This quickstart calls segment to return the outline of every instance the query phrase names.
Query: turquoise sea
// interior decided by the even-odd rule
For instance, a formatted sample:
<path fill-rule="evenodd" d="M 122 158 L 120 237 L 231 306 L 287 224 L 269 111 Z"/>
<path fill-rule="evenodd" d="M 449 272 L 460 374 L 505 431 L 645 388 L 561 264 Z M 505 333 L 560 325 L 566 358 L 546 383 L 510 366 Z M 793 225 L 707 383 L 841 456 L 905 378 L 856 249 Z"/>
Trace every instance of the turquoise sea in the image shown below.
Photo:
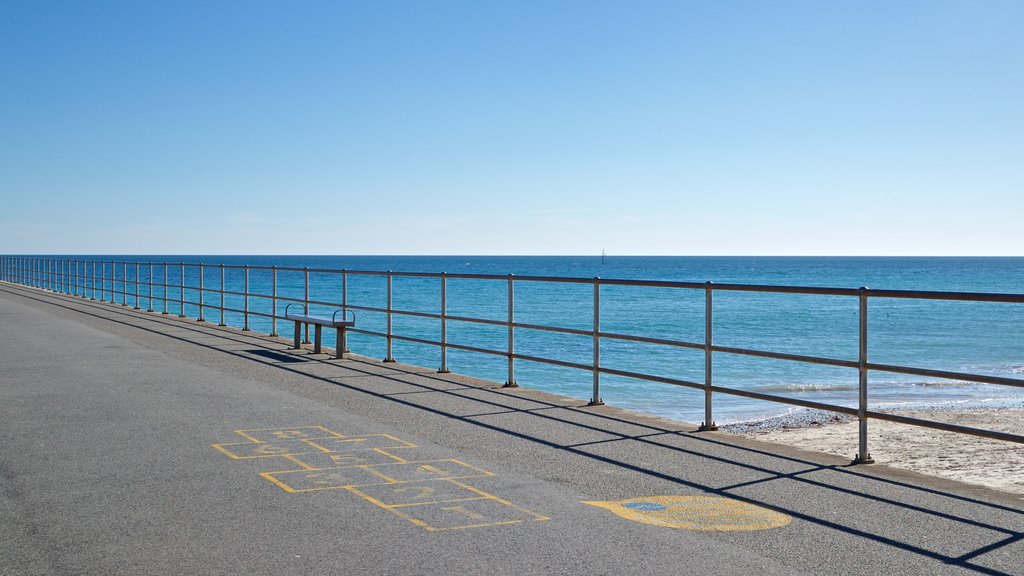
<path fill-rule="evenodd" d="M 1024 258 L 836 257 L 686 257 L 288 256 L 136 256 L 114 255 L 76 258 L 155 263 L 154 280 L 162 284 L 164 262 L 205 263 L 204 286 L 209 289 L 220 288 L 220 264 L 348 270 L 654 280 L 804 286 L 1010 293 L 1024 293 Z M 869 348 L 872 362 L 1024 379 L 1024 304 L 960 302 L 877 298 L 870 301 Z M 858 303 L 856 297 L 715 291 L 713 337 L 717 345 L 854 360 L 858 350 Z M 704 290 L 605 286 L 601 293 L 601 327 L 603 331 L 700 343 L 704 342 Z M 715 384 L 833 404 L 857 405 L 857 370 L 716 353 L 713 367 Z M 872 371 L 869 398 L 871 409 L 1024 405 L 1024 389 Z M 515 321 L 590 331 L 593 323 L 593 287 L 589 284 L 515 282 Z M 645 343 L 602 340 L 601 356 L 604 367 L 703 383 L 704 352 Z M 606 375 L 602 377 L 602 397 L 607 403 L 692 422 L 703 420 L 703 393 L 670 385 Z M 503 320 L 507 319 L 507 281 L 451 278 L 447 283 L 448 315 Z M 589 372 L 517 360 L 516 379 L 520 385 L 587 400 L 591 397 L 592 376 Z M 592 362 L 592 338 L 516 329 L 516 353 L 585 364 Z M 395 310 L 440 313 L 440 283 L 436 278 L 396 277 L 393 286 Z M 716 394 L 715 413 L 718 424 L 777 416 L 793 410 L 790 406 Z M 503 382 L 506 378 L 506 358 L 450 349 L 447 364 L 452 371 Z M 504 351 L 508 328 L 449 321 L 449 342 Z M 348 303 L 385 309 L 387 280 L 381 276 L 349 275 Z M 400 362 L 438 368 L 441 354 L 436 346 L 395 341 L 393 354 Z M 437 319 L 394 316 L 395 334 L 433 340 L 441 338 Z M 310 273 L 310 299 L 341 303 L 341 275 Z M 353 353 L 384 359 L 384 338 L 353 333 L 348 344 Z M 303 298 L 303 272 L 278 272 L 278 295 Z M 271 295 L 271 271 L 251 270 L 249 292 Z M 169 311 L 178 312 L 179 268 L 171 265 L 167 271 Z M 358 328 L 384 332 L 385 314 L 359 311 Z M 243 291 L 243 270 L 227 268 L 224 281 L 227 291 Z M 270 300 L 250 297 L 251 311 L 270 313 Z M 185 286 L 198 286 L 198 267 L 188 266 L 185 273 Z M 251 328 L 270 333 L 271 320 L 252 316 Z M 134 303 L 134 267 L 128 267 L 127 300 Z M 121 301 L 123 267 L 117 265 L 116 301 Z M 227 307 L 243 309 L 241 296 L 226 296 Z M 161 287 L 155 288 L 153 309 L 163 309 Z M 227 324 L 242 326 L 241 314 L 226 313 Z M 207 292 L 203 302 L 216 308 L 220 295 Z M 278 320 L 278 333 L 289 337 L 291 324 Z M 186 305 L 185 314 L 196 318 L 198 307 Z M 218 319 L 218 310 L 207 308 L 206 319 Z M 148 291 L 143 283 L 140 298 L 146 308 Z M 140 267 L 141 281 L 148 280 L 148 266 Z M 186 291 L 186 299 L 196 301 L 196 291 Z M 325 332 L 326 346 L 335 345 Z"/>

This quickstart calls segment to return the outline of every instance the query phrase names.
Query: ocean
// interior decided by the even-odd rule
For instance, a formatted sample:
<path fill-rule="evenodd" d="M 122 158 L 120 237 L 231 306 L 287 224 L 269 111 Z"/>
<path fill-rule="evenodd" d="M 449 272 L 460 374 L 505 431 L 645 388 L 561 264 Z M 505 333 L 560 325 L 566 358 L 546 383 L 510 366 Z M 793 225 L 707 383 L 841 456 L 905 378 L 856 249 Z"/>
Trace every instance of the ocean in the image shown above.
<path fill-rule="evenodd" d="M 653 280 L 799 286 L 1009 293 L 1024 294 L 1024 258 L 950 257 L 676 257 L 574 256 L 140 256 L 111 255 L 76 258 L 155 263 L 154 278 L 161 284 L 164 262 L 205 263 L 204 287 L 219 289 L 221 264 L 349 270 Z M 1012 304 L 871 298 L 869 319 L 869 354 L 872 362 L 1024 379 L 1024 304 Z M 713 337 L 718 345 L 857 361 L 858 350 L 858 302 L 856 297 L 715 291 Z M 604 286 L 601 292 L 601 331 L 699 343 L 704 342 L 704 290 Z M 858 375 L 855 369 L 715 353 L 713 371 L 716 385 L 839 405 L 856 406 Z M 870 409 L 1024 406 L 1024 388 L 871 371 L 869 399 Z M 515 285 L 515 322 L 584 330 L 593 328 L 593 285 L 517 281 Z M 692 423 L 703 420 L 703 392 L 660 383 L 604 374 L 600 394 L 606 403 Z M 699 382 L 704 380 L 704 351 L 606 339 L 601 344 L 602 367 Z M 507 317 L 507 280 L 448 279 L 447 284 L 448 315 L 504 321 Z M 519 385 L 586 400 L 591 398 L 592 375 L 588 371 L 517 360 L 514 374 Z M 582 364 L 592 363 L 592 337 L 516 329 L 516 353 Z M 440 314 L 440 283 L 436 278 L 396 277 L 393 282 L 393 308 L 406 311 Z M 715 394 L 715 420 L 720 424 L 765 419 L 794 411 L 789 405 Z M 450 349 L 447 362 L 452 371 L 500 382 L 506 381 L 507 361 L 504 357 Z M 507 344 L 507 327 L 448 321 L 448 342 L 501 351 Z M 385 309 L 386 281 L 383 276 L 349 275 L 348 304 Z M 435 368 L 441 364 L 439 347 L 395 340 L 392 356 L 402 363 Z M 437 341 L 441 337 L 439 320 L 395 315 L 394 334 Z M 310 273 L 310 299 L 341 302 L 341 275 Z M 351 334 L 348 347 L 357 354 L 384 359 L 386 342 L 379 336 Z M 278 272 L 278 295 L 303 298 L 303 272 Z M 383 333 L 387 319 L 381 312 L 357 311 L 357 327 Z M 251 270 L 249 292 L 271 295 L 271 271 Z M 168 310 L 178 313 L 179 268 L 168 267 Z M 226 269 L 225 289 L 241 293 L 245 276 L 242 269 Z M 219 320 L 219 294 L 206 292 L 206 320 Z M 249 309 L 269 314 L 270 299 L 250 297 Z M 270 333 L 271 320 L 251 315 L 251 329 Z M 128 267 L 127 303 L 134 304 L 134 267 Z M 198 267 L 188 266 L 185 275 L 186 286 L 198 286 Z M 242 296 L 227 295 L 226 307 L 243 309 Z M 225 313 L 226 324 L 242 327 L 242 314 Z M 121 302 L 123 268 L 117 266 L 116 300 Z M 164 309 L 160 286 L 154 289 L 153 309 Z M 291 323 L 277 321 L 278 333 L 291 336 Z M 148 307 L 148 288 L 142 284 L 141 307 Z M 199 309 L 186 304 L 185 313 L 195 319 Z M 334 347 L 332 331 L 325 331 L 325 345 Z M 148 277 L 148 266 L 139 269 L 143 284 Z M 186 290 L 186 299 L 196 301 L 196 292 Z"/>

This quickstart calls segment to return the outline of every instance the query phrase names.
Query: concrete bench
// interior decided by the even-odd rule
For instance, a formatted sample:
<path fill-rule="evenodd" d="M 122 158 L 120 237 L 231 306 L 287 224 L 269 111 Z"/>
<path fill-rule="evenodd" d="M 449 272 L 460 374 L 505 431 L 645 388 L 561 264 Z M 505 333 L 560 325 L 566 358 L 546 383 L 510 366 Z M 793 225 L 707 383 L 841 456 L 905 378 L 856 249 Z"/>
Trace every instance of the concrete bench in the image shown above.
<path fill-rule="evenodd" d="M 288 304 L 285 311 L 285 319 L 295 322 L 294 339 L 294 348 L 299 350 L 301 328 L 303 324 L 314 325 L 314 353 L 321 353 L 322 330 L 324 326 L 337 329 L 336 359 L 342 359 L 347 351 L 347 344 L 346 329 L 355 326 L 355 312 L 346 310 L 337 310 L 330 316 L 322 316 L 310 315 L 304 311 L 302 314 L 290 313 L 288 309 L 292 304 Z M 351 314 L 351 320 L 346 319 Z M 341 319 L 337 318 L 340 313 Z"/>

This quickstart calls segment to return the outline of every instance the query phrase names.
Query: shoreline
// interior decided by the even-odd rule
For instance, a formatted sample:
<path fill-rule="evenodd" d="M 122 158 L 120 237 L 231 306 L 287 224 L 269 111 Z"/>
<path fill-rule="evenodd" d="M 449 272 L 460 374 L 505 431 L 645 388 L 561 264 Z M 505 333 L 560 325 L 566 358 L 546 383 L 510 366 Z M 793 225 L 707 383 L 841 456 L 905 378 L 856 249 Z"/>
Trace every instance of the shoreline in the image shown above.
<path fill-rule="evenodd" d="M 868 423 L 868 451 L 876 463 L 930 475 L 976 484 L 1024 496 L 1024 445 L 886 421 L 870 419 Z M 851 458 L 856 454 L 859 436 L 857 419 L 851 416 L 813 410 L 800 410 L 792 413 L 763 420 L 722 425 L 720 431 L 806 450 L 827 453 Z M 1001 406 L 991 408 L 886 410 L 890 413 L 960 425 L 1024 435 L 1024 406 Z"/>

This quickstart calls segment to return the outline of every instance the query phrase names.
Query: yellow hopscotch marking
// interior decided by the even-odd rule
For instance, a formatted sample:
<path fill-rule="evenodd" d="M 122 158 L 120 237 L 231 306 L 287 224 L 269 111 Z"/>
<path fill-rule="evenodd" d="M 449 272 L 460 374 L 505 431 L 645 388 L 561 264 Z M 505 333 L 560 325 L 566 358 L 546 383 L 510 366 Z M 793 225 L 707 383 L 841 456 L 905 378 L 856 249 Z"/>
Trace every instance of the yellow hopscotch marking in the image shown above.
<path fill-rule="evenodd" d="M 280 457 L 292 454 L 300 454 L 314 452 L 325 452 L 327 451 L 305 440 L 286 440 L 275 443 L 261 442 L 247 442 L 212 444 L 211 446 L 235 460 L 242 459 Z M 236 450 L 230 447 L 237 447 Z"/>
<path fill-rule="evenodd" d="M 387 434 L 373 434 L 369 435 L 335 438 L 310 440 L 309 443 L 321 448 L 327 452 L 338 452 L 371 450 L 381 448 L 385 449 L 404 448 L 417 448 L 418 446 Z"/>
<path fill-rule="evenodd" d="M 398 456 L 389 453 L 381 449 L 374 449 L 364 451 L 340 453 L 311 453 L 300 455 L 288 454 L 283 457 L 297 464 L 302 470 L 321 470 L 359 466 L 393 464 L 404 464 L 409 462 Z M 320 459 L 324 462 L 315 462 Z"/>
<path fill-rule="evenodd" d="M 278 457 L 297 465 L 296 469 L 261 472 L 261 476 L 288 493 L 343 489 L 428 531 L 456 530 L 491 526 L 517 524 L 530 520 L 543 521 L 549 518 L 456 480 L 468 478 L 491 476 L 495 474 L 454 459 L 408 460 L 386 450 L 418 448 L 418 446 L 387 434 L 347 436 L 319 425 L 307 426 L 243 429 L 233 431 L 247 441 L 242 442 L 210 444 L 213 448 L 235 460 Z M 381 491 L 377 498 L 369 492 Z"/>
<path fill-rule="evenodd" d="M 288 428 L 283 427 L 235 430 L 236 433 L 253 442 L 264 442 L 256 436 L 263 436 L 263 431 L 278 440 L 287 439 L 305 439 L 328 438 L 342 438 L 345 436 L 333 431 L 323 426 L 303 426 Z M 260 433 L 254 435 L 248 433 Z M 277 436 L 279 432 L 283 436 Z"/>

